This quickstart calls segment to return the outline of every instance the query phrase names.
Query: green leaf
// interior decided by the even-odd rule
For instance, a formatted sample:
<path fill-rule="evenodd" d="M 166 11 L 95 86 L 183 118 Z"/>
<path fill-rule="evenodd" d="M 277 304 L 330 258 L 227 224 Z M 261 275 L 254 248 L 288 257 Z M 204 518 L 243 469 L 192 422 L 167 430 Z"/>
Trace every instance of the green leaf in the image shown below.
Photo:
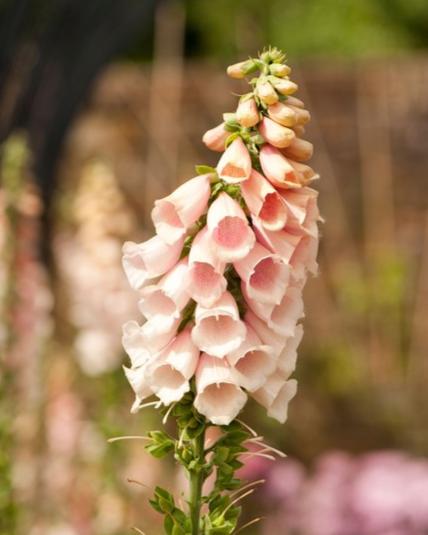
<path fill-rule="evenodd" d="M 202 175 L 212 173 L 216 173 L 216 169 L 213 167 L 207 165 L 201 164 L 195 166 L 196 173 L 199 175 Z"/>
<path fill-rule="evenodd" d="M 170 517 L 172 516 L 167 515 L 165 518 L 164 523 L 164 527 L 165 531 L 168 535 L 172 535 L 172 531 L 174 527 L 174 523 L 172 518 Z"/>

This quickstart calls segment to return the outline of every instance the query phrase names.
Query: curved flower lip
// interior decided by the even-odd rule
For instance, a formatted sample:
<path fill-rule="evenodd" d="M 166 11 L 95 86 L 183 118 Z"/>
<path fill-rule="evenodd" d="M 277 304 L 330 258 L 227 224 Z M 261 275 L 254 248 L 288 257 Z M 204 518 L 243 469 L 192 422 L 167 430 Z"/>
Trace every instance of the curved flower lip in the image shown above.
<path fill-rule="evenodd" d="M 240 346 L 246 335 L 246 328 L 244 323 L 240 320 L 239 313 L 235 300 L 229 292 L 224 292 L 220 298 L 211 308 L 207 308 L 197 305 L 195 312 L 195 325 L 192 331 L 192 340 L 200 350 L 209 353 L 212 357 L 222 358 Z"/>
<path fill-rule="evenodd" d="M 188 263 L 187 259 L 183 259 L 175 265 L 176 266 L 160 280 L 157 285 L 152 285 L 144 287 L 141 292 L 142 298 L 138 303 L 141 313 L 148 319 L 158 315 L 163 316 L 179 317 L 181 312 L 189 301 L 190 297 L 187 291 L 186 284 L 183 284 L 183 280 L 185 280 L 188 272 Z"/>
<path fill-rule="evenodd" d="M 309 166 L 300 162 L 292 160 L 293 159 L 287 158 L 290 164 L 297 172 L 301 174 L 304 180 L 305 185 L 320 178 L 320 175 L 318 174 Z"/>
<path fill-rule="evenodd" d="M 242 387 L 251 392 L 256 390 L 264 384 L 266 377 L 272 373 L 275 369 L 277 364 L 273 354 L 273 347 L 263 344 L 253 329 L 247 324 L 247 336 L 238 349 L 228 354 L 227 359 L 229 363 L 233 368 L 238 384 Z"/>
<path fill-rule="evenodd" d="M 260 133 L 265 140 L 273 146 L 279 148 L 284 148 L 289 146 L 296 137 L 295 132 L 291 129 L 276 122 L 268 117 L 264 117 L 260 123 L 258 127 Z"/>
<path fill-rule="evenodd" d="M 282 259 L 285 264 L 289 264 L 299 244 L 303 238 L 302 235 L 297 235 L 284 230 L 274 232 L 270 231 L 264 227 L 259 219 L 253 218 L 254 231 L 255 231 L 258 241 L 267 249 L 278 255 Z"/>
<path fill-rule="evenodd" d="M 294 379 L 285 380 L 278 374 L 272 374 L 267 380 L 263 387 L 252 394 L 255 400 L 267 409 L 267 415 L 284 424 L 288 416 L 288 405 L 291 400 L 297 393 L 297 381 Z"/>
<path fill-rule="evenodd" d="M 131 413 L 135 413 L 138 412 L 140 404 L 145 398 L 149 397 L 154 393 L 151 389 L 147 380 L 146 370 L 148 366 L 144 365 L 137 368 L 130 368 L 123 366 L 123 369 L 127 379 L 131 386 L 135 394 L 135 400 L 131 408 Z"/>
<path fill-rule="evenodd" d="M 122 327 L 122 344 L 124 349 L 130 358 L 132 367 L 136 367 L 144 365 L 150 358 L 151 354 L 147 349 L 141 327 L 136 321 L 131 320 L 125 323 Z"/>
<path fill-rule="evenodd" d="M 245 202 L 252 214 L 258 216 L 265 227 L 270 230 L 278 230 L 283 229 L 287 221 L 287 209 L 283 199 L 267 179 L 253 169 L 249 179 L 241 184 L 241 192 Z"/>
<path fill-rule="evenodd" d="M 184 243 L 184 238 L 180 238 L 174 244 L 167 244 L 157 235 L 152 238 L 139 244 L 127 241 L 123 246 L 123 257 L 122 262 L 124 270 L 130 284 L 133 289 L 141 289 L 148 281 L 156 278 L 162 275 L 172 268 L 178 262 Z"/>
<path fill-rule="evenodd" d="M 308 235 L 309 236 L 303 236 L 295 250 L 290 260 L 290 264 L 292 268 L 292 273 L 295 280 L 305 280 L 307 271 L 315 276 L 318 272 L 318 267 L 317 258 L 319 243 L 318 239 Z"/>
<path fill-rule="evenodd" d="M 199 356 L 199 350 L 192 342 L 189 329 L 185 329 L 174 338 L 147 366 L 147 374 L 148 382 L 153 392 L 157 395 L 164 405 L 168 405 L 173 402 L 179 401 L 185 393 L 190 390 L 189 379 L 195 374 Z"/>
<path fill-rule="evenodd" d="M 175 336 L 180 322 L 179 318 L 155 316 L 144 323 L 141 327 L 141 335 L 147 350 L 152 354 L 157 352 L 164 348 Z"/>
<path fill-rule="evenodd" d="M 294 336 L 287 338 L 286 343 L 282 351 L 277 360 L 277 372 L 282 375 L 283 379 L 288 379 L 295 370 L 296 366 L 297 355 L 297 351 L 298 347 L 301 342 L 303 335 L 303 326 L 300 324 L 296 326 Z"/>
<path fill-rule="evenodd" d="M 242 281 L 245 286 L 247 295 L 252 299 L 256 300 L 262 303 L 273 304 L 280 304 L 288 285 L 289 273 L 289 268 L 281 259 L 279 255 L 271 252 L 260 244 L 256 242 L 253 248 L 245 258 L 239 261 L 234 262 L 234 266 Z"/>
<path fill-rule="evenodd" d="M 223 152 L 225 149 L 225 143 L 230 134 L 224 127 L 224 122 L 205 132 L 202 138 L 203 143 L 210 149 L 217 152 Z"/>
<path fill-rule="evenodd" d="M 296 137 L 291 144 L 282 150 L 283 154 L 288 157 L 294 160 L 303 161 L 309 160 L 313 154 L 313 145 L 309 141 L 301 139 Z"/>
<path fill-rule="evenodd" d="M 225 182 L 233 184 L 247 180 L 250 175 L 252 167 L 250 154 L 242 139 L 238 137 L 230 144 L 221 157 L 217 165 L 217 173 Z"/>
<path fill-rule="evenodd" d="M 210 421 L 216 425 L 227 425 L 234 420 L 244 406 L 247 400 L 247 396 L 237 384 L 235 376 L 232 369 L 226 359 L 219 359 L 207 354 L 202 354 L 200 358 L 198 367 L 196 373 L 196 396 L 194 402 L 195 408 Z"/>
<path fill-rule="evenodd" d="M 198 303 L 205 307 L 211 307 L 221 296 L 227 287 L 227 281 L 223 275 L 225 267 L 225 263 L 218 259 L 214 252 L 213 243 L 209 235 L 207 228 L 205 226 L 196 236 L 193 242 L 189 255 L 189 268 L 184 282 L 190 296 Z"/>
<path fill-rule="evenodd" d="M 271 348 L 273 358 L 277 358 L 283 350 L 286 344 L 286 339 L 281 335 L 269 328 L 265 321 L 260 319 L 255 313 L 248 309 L 245 315 L 245 321 L 246 325 L 251 327 L 262 342 Z"/>
<path fill-rule="evenodd" d="M 171 245 L 185 235 L 187 229 L 196 222 L 199 218 L 206 210 L 211 191 L 210 186 L 211 174 L 205 174 L 192 178 L 180 186 L 172 193 L 166 197 L 155 201 L 155 205 L 151 214 L 157 233 L 164 242 Z"/>
<path fill-rule="evenodd" d="M 245 99 L 240 99 L 236 112 L 236 118 L 239 123 L 246 128 L 250 128 L 256 125 L 260 120 L 260 116 L 255 99 L 253 98 L 249 98 Z"/>
<path fill-rule="evenodd" d="M 267 325 L 276 333 L 286 337 L 294 335 L 298 320 L 304 317 L 303 301 L 300 287 L 289 286 L 284 296 L 279 305 L 267 305 L 251 299 L 248 295 L 244 283 L 241 287 L 246 302 L 253 312 L 261 319 L 267 322 Z"/>
<path fill-rule="evenodd" d="M 297 172 L 282 153 L 276 148 L 268 144 L 262 146 L 260 153 L 260 163 L 264 174 L 271 183 L 278 188 L 299 188 L 303 186 L 304 179 L 301 173 Z"/>
<path fill-rule="evenodd" d="M 298 190 L 290 190 L 282 192 L 282 197 L 289 213 L 289 217 L 287 223 L 287 227 L 294 232 L 304 233 L 318 239 L 318 227 L 317 222 L 322 220 L 319 213 L 317 202 L 318 192 L 311 188 L 305 187 Z"/>
<path fill-rule="evenodd" d="M 211 238 L 215 245 L 215 254 L 222 262 L 231 262 L 241 259 L 247 255 L 255 243 L 255 236 L 249 225 L 244 212 L 238 203 L 223 191 L 211 205 L 208 211 L 207 218 L 207 227 Z"/>

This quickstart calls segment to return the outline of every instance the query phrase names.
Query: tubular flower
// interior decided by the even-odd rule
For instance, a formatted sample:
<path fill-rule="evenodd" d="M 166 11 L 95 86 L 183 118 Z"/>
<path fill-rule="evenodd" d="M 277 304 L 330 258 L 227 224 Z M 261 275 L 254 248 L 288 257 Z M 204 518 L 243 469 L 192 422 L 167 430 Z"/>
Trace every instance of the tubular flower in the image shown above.
<path fill-rule="evenodd" d="M 236 112 L 224 114 L 222 123 L 205 133 L 202 140 L 208 148 L 222 153 L 215 168 L 200 165 L 201 174 L 180 185 L 173 193 L 156 201 L 151 215 L 157 235 L 143 243 L 127 242 L 123 248 L 123 266 L 130 284 L 139 294 L 139 308 L 146 322 L 130 321 L 123 326 L 123 346 L 131 361 L 125 372 L 136 396 L 132 411 L 138 411 L 145 397 L 156 396 L 162 405 L 179 404 L 192 395 L 193 409 L 214 425 L 227 426 L 235 419 L 247 401 L 247 392 L 267 409 L 268 415 L 282 422 L 287 418 L 288 403 L 296 392 L 296 381 L 290 378 L 296 366 L 297 349 L 304 333 L 300 321 L 304 316 L 302 290 L 309 273 L 316 274 L 320 216 L 317 204 L 318 193 L 307 185 L 319 176 L 306 162 L 312 155 L 312 143 L 300 138 L 310 117 L 302 101 L 293 96 L 298 86 L 289 78 L 291 70 L 284 62 L 285 56 L 276 49 L 268 49 L 259 56 L 230 66 L 227 73 L 233 78 L 248 78 L 252 90 L 238 101 Z"/>

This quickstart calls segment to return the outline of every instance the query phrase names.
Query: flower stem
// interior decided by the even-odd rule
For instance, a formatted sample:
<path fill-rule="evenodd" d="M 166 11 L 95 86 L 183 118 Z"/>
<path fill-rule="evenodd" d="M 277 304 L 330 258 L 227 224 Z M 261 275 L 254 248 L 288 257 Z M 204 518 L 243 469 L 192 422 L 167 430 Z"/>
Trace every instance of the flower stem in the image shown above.
<path fill-rule="evenodd" d="M 194 456 L 197 461 L 195 469 L 190 471 L 190 499 L 189 503 L 190 509 L 190 515 L 192 530 L 192 535 L 200 535 L 200 528 L 199 530 L 200 519 L 202 488 L 204 481 L 204 471 L 203 467 L 204 461 L 205 428 L 194 440 Z"/>

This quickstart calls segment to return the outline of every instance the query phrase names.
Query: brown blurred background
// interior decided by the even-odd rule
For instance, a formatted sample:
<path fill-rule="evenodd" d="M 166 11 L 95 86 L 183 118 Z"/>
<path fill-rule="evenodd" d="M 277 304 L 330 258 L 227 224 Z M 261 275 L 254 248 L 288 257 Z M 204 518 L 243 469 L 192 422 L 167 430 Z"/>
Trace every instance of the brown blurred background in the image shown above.
<path fill-rule="evenodd" d="M 153 486 L 162 480 L 181 488 L 182 478 L 169 463 L 151 460 L 138 441 L 107 444 L 107 437 L 140 434 L 159 425 L 158 416 L 149 409 L 136 416 L 128 414 L 132 396 L 120 367 L 126 360 L 120 345 L 121 323 L 138 317 L 135 294 L 129 290 L 119 265 L 123 240 L 142 240 L 151 234 L 150 209 L 153 201 L 194 175 L 194 164 L 215 164 L 217 157 L 201 144 L 202 133 L 220 122 L 223 111 L 232 111 L 243 85 L 226 77 L 224 68 L 271 43 L 286 50 L 303 98 L 313 117 L 306 134 L 317 150 L 312 164 L 322 176 L 317 185 L 323 217 L 320 274 L 307 285 L 305 335 L 296 375 L 301 386 L 285 427 L 271 421 L 254 405 L 249 405 L 244 418 L 273 444 L 282 449 L 310 476 L 322 456 L 337 449 L 357 459 L 368 452 L 393 450 L 423 464 L 428 451 L 428 361 L 428 214 L 427 210 L 428 126 L 428 4 L 417 0 L 239 0 L 235 1 L 75 0 L 47 1 L 7 0 L 0 3 L 0 113 L 1 161 L 0 222 L 0 535 L 122 535 L 136 525 L 148 535 L 160 534 L 157 515 L 146 505 Z M 323 535 L 422 535 L 428 533 L 428 522 L 422 527 L 400 520 L 398 529 L 331 526 L 324 530 L 269 524 L 269 528 L 250 528 L 247 533 Z M 273 509 L 260 491 L 253 505 L 270 519 L 277 515 L 282 497 Z M 386 476 L 377 479 L 381 498 L 391 488 Z M 428 477 L 419 491 L 428 496 Z"/>

